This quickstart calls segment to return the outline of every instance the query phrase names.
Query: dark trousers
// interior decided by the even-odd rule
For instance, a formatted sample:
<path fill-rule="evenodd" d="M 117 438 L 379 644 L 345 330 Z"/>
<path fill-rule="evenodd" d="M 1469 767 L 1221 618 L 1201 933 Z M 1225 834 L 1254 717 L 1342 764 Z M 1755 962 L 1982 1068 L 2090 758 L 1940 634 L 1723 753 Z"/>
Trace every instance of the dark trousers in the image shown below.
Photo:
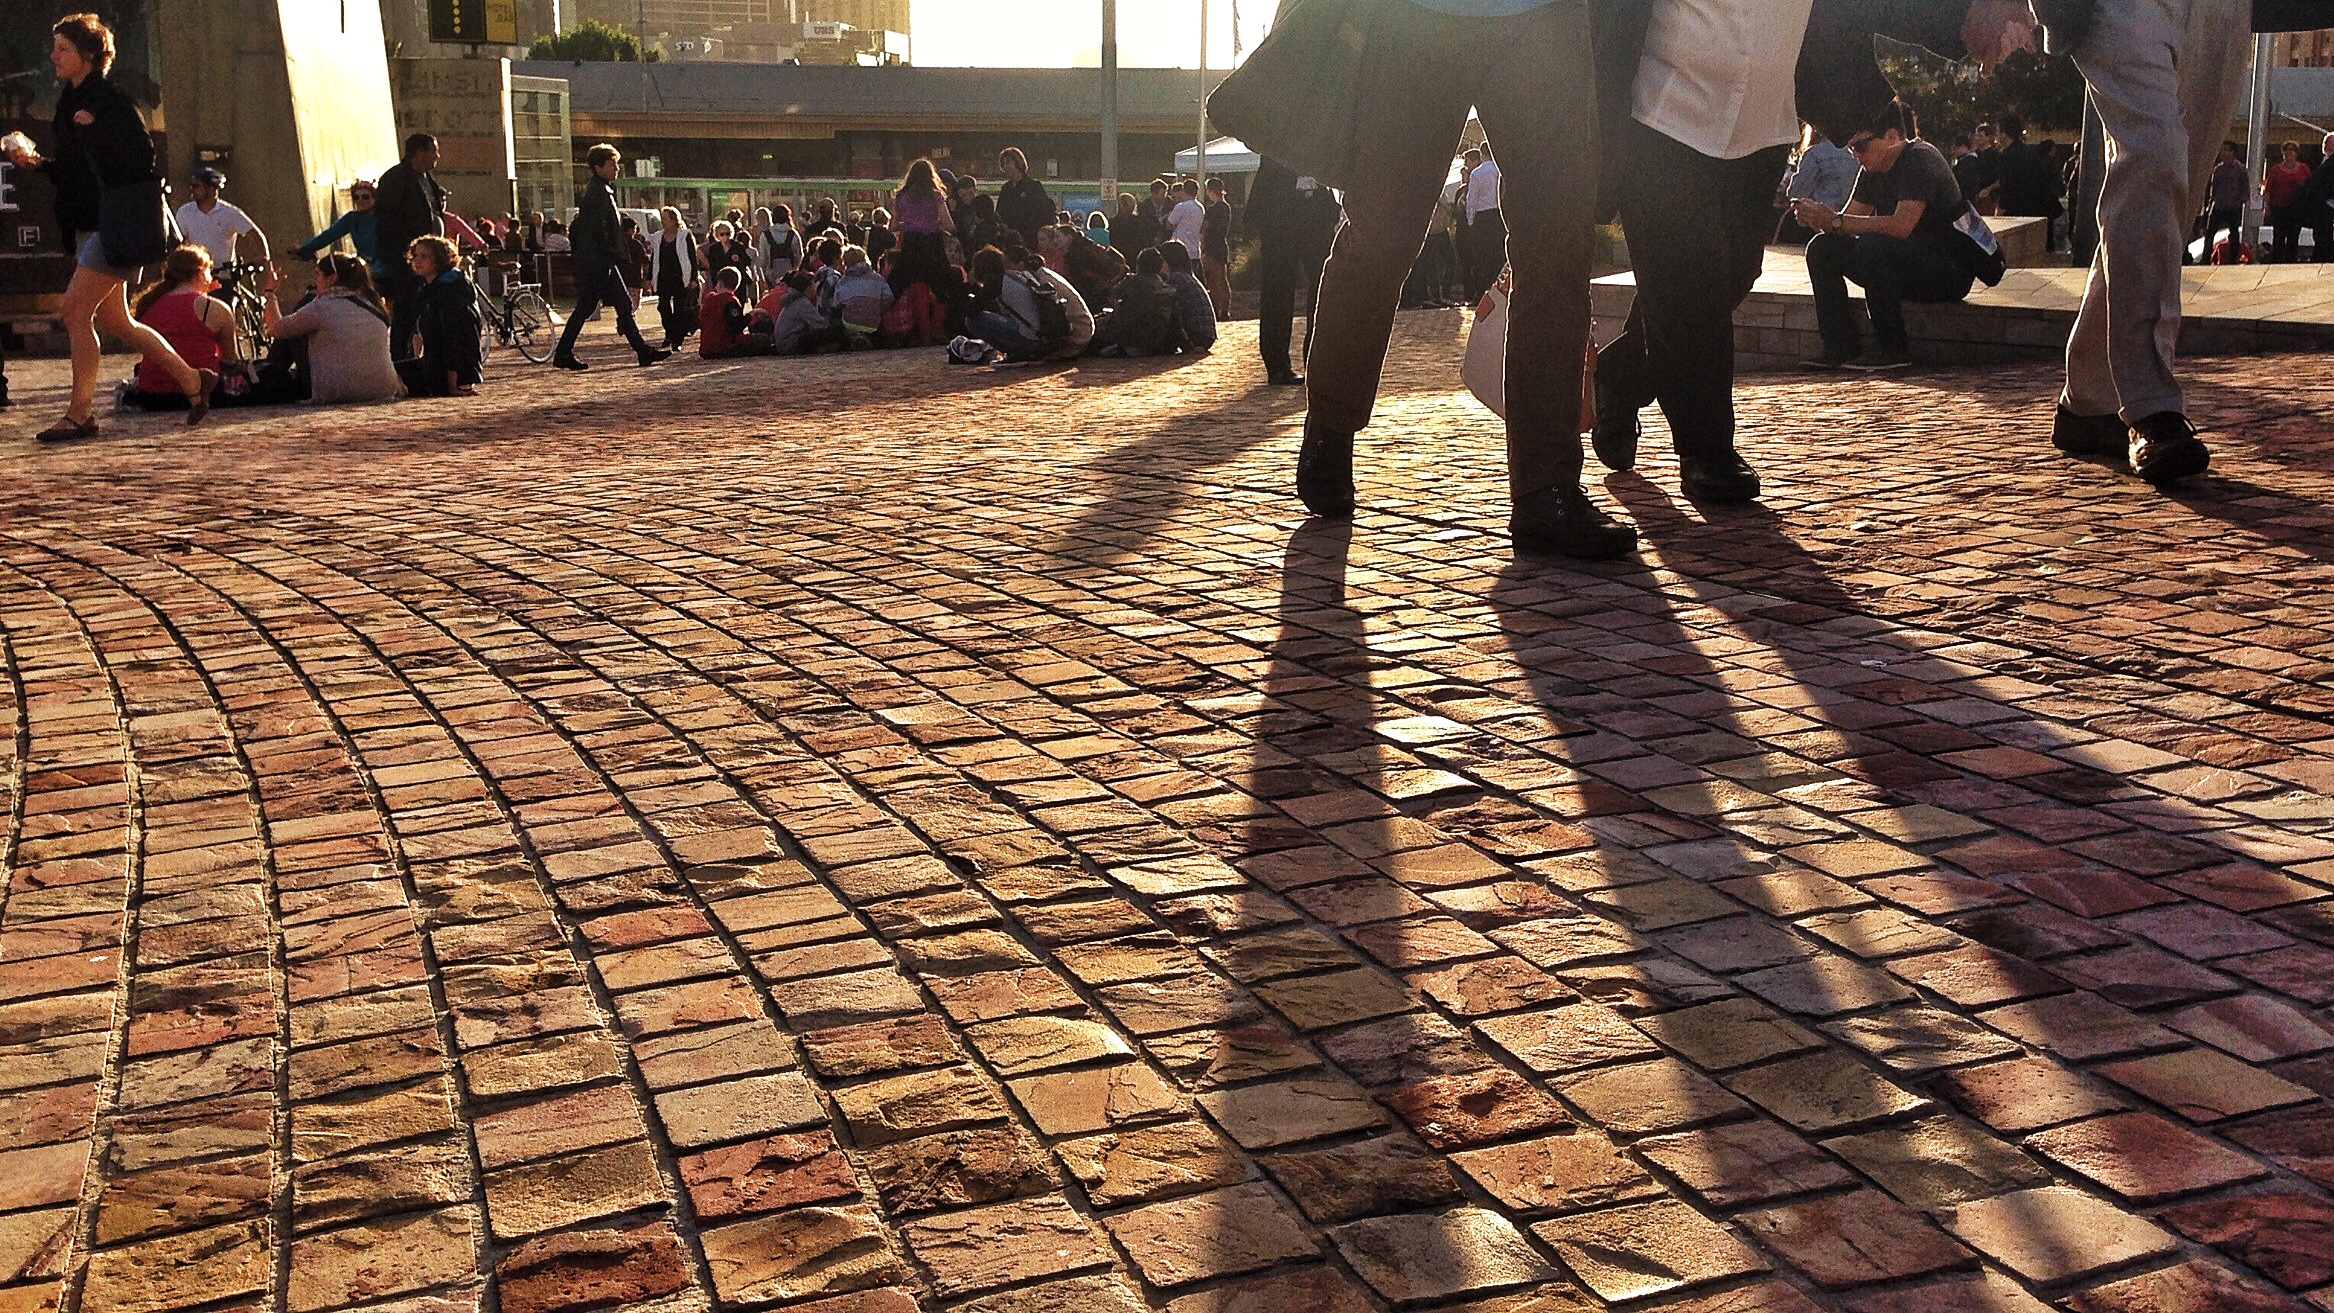
<path fill-rule="evenodd" d="M 1469 306 L 1477 305 L 1487 290 L 1497 282 L 1507 263 L 1508 230 L 1501 209 L 1481 211 L 1463 225 L 1465 247 L 1461 254 L 1466 280 L 1466 299 Z"/>
<path fill-rule="evenodd" d="M 2204 260 L 2209 263 L 2213 257 L 2214 248 L 2223 232 L 2228 233 L 2238 245 L 2244 242 L 2244 207 L 2216 207 L 2211 210 L 2204 236 Z"/>
<path fill-rule="evenodd" d="M 2300 206 L 2271 207 L 2267 212 L 2267 218 L 2273 232 L 2272 246 L 2264 262 L 2288 263 L 2298 261 L 2299 237 L 2304 222 Z"/>
<path fill-rule="evenodd" d="M 2316 222 L 2312 225 L 2314 262 L 2334 262 L 2334 209 L 2321 208 Z"/>
<path fill-rule="evenodd" d="M 378 289 L 388 302 L 391 313 L 391 352 L 393 360 L 403 360 L 413 356 L 413 340 L 417 332 L 423 284 L 419 276 L 401 267 L 388 275 Z"/>
<path fill-rule="evenodd" d="M 1819 327 L 1827 352 L 1836 355 L 1854 354 L 1861 338 L 1845 283 L 1852 281 L 1865 289 L 1867 309 L 1879 347 L 1890 354 L 1904 354 L 1909 344 L 1901 304 L 1960 301 L 1967 296 L 1974 278 L 1948 254 L 1934 247 L 1880 234 L 1823 234 L 1811 241 L 1807 249 L 1808 268 L 1813 284 Z"/>
<path fill-rule="evenodd" d="M 1775 229 L 1774 184 L 1788 156 L 1788 147 L 1772 147 L 1735 160 L 1714 159 L 1632 119 L 1609 137 L 1638 162 L 1620 205 L 1637 290 L 1625 331 L 1599 352 L 1597 369 L 1599 401 L 1625 405 L 1631 413 L 1658 400 L 1681 455 L 1721 456 L 1734 450 L 1734 314 L 1762 272 L 1766 240 Z"/>
<path fill-rule="evenodd" d="M 1310 357 L 1321 264 L 1307 262 L 1300 251 L 1290 249 L 1291 244 L 1266 235 L 1260 247 L 1261 298 L 1258 337 L 1260 358 L 1269 374 L 1298 373 L 1292 365 L 1293 320 L 1300 293 L 1307 306 L 1307 328 L 1303 345 L 1304 355 Z"/>
<path fill-rule="evenodd" d="M 640 333 L 635 320 L 631 296 L 616 265 L 611 261 L 596 269 L 579 265 L 576 272 L 577 300 L 557 346 L 556 358 L 571 358 L 582 325 L 597 313 L 603 305 L 613 309 L 619 332 L 638 354 L 647 355 L 652 350 Z"/>

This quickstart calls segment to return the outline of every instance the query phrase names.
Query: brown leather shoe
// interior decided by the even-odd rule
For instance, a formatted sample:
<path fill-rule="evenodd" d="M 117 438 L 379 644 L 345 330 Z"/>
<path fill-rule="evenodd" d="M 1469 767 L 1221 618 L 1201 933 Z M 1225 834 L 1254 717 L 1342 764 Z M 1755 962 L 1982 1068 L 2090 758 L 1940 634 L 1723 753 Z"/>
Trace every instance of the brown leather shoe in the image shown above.
<path fill-rule="evenodd" d="M 94 417 L 84 421 L 74 421 L 69 416 L 35 435 L 39 442 L 52 444 L 91 438 L 97 436 L 99 429 Z"/>
<path fill-rule="evenodd" d="M 2128 457 L 2132 472 L 2147 482 L 2160 486 L 2202 473 L 2210 466 L 2210 452 L 2198 437 L 2194 425 L 2181 412 L 2167 411 L 2141 418 L 2131 424 Z"/>

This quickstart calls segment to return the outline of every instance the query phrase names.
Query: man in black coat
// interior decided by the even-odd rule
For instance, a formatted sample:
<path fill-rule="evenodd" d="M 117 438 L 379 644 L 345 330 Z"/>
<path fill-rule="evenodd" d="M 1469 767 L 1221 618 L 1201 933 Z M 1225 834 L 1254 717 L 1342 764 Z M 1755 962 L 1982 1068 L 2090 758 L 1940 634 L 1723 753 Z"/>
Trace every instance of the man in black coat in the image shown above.
<path fill-rule="evenodd" d="M 652 347 L 640 334 L 634 317 L 632 299 L 622 275 L 622 265 L 629 255 L 629 241 L 624 234 L 612 184 L 620 169 L 621 155 L 611 144 L 600 143 L 587 150 L 586 161 L 591 177 L 578 196 L 578 214 L 569 231 L 577 286 L 577 299 L 552 360 L 554 367 L 580 372 L 589 368 L 574 355 L 574 346 L 582 325 L 604 305 L 614 309 L 619 332 L 633 348 L 641 366 L 651 365 L 672 355 L 670 350 Z"/>
<path fill-rule="evenodd" d="M 1292 363 L 1293 320 L 1300 290 L 1308 306 L 1308 323 L 1304 349 L 1309 356 L 1315 317 L 1312 312 L 1322 269 L 1338 224 L 1342 221 L 1342 207 L 1330 190 L 1275 160 L 1263 157 L 1249 191 L 1246 221 L 1259 238 L 1261 287 L 1259 351 L 1271 385 L 1300 386 L 1305 380 Z"/>
<path fill-rule="evenodd" d="M 1039 231 L 1055 223 L 1057 207 L 1043 185 L 1029 175 L 1026 157 L 1020 149 L 1009 147 L 1000 153 L 999 162 L 1006 178 L 996 198 L 997 220 L 1018 235 L 1023 245 L 1034 251 Z"/>
<path fill-rule="evenodd" d="M 377 182 L 375 208 L 377 228 L 376 250 L 389 275 L 379 290 L 392 306 L 392 352 L 398 359 L 408 356 L 419 310 L 421 281 L 406 264 L 406 250 L 413 239 L 425 235 L 443 235 L 446 194 L 431 175 L 441 154 L 433 135 L 417 133 L 405 139 L 401 163 L 386 170 Z"/>

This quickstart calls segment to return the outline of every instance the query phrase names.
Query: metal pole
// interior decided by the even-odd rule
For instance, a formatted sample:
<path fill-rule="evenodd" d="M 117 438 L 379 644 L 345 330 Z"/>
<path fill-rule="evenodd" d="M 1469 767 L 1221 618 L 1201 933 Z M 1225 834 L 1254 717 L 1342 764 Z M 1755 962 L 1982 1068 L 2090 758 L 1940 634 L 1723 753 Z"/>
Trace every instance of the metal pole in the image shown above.
<path fill-rule="evenodd" d="M 1199 0 L 1199 41 L 1198 124 L 1194 175 L 1201 189 L 1200 200 L 1204 203 L 1207 168 L 1207 112 L 1206 108 L 1208 60 L 1207 44 L 1208 0 Z"/>
<path fill-rule="evenodd" d="M 1100 202 L 1105 215 L 1114 215 L 1118 184 L 1118 65 L 1117 0 L 1102 0 L 1101 61 L 1102 86 L 1101 93 Z"/>
<path fill-rule="evenodd" d="M 2263 199 L 2260 188 L 2265 176 L 2266 154 L 2270 118 L 2269 87 L 2272 35 L 2260 32 L 2255 38 L 2247 149 L 2248 176 L 2252 186 L 2245 211 L 2246 223 L 2244 234 L 2249 244 L 2257 238 L 2263 218 Z"/>

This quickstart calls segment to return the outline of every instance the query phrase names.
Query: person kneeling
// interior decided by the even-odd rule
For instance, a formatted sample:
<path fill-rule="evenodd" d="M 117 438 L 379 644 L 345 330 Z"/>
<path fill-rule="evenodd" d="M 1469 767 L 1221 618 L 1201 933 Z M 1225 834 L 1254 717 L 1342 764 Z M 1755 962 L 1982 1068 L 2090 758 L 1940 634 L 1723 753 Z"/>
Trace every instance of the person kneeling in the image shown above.
<path fill-rule="evenodd" d="M 750 316 L 740 298 L 743 276 L 737 267 L 723 267 L 715 274 L 712 286 L 701 297 L 699 339 L 702 358 L 707 360 L 767 355 L 774 353 L 774 345 L 769 338 L 757 336 L 748 331 Z"/>
<path fill-rule="evenodd" d="M 1803 363 L 1823 369 L 1895 370 L 1912 364 L 1901 304 L 1955 302 L 1966 298 L 1976 275 L 1971 264 L 1979 249 L 1960 224 L 1976 223 L 1949 164 L 1934 146 L 1918 137 L 1911 110 L 1896 101 L 1845 143 L 1862 166 L 1845 213 L 1808 199 L 1792 203 L 1794 219 L 1817 233 L 1805 249 L 1823 345 L 1822 354 Z M 1859 357 L 1860 334 L 1846 288 L 1848 280 L 1864 288 L 1876 345 Z"/>

